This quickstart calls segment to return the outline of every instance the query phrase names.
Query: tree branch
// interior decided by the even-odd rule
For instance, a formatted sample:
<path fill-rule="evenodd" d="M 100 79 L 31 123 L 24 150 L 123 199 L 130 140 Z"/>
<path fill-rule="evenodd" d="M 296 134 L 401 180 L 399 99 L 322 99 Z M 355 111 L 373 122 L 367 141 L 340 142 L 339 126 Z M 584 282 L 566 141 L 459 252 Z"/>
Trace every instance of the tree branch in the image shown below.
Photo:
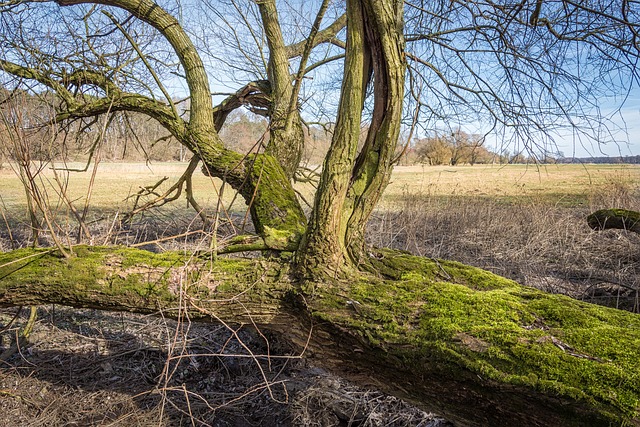
<path fill-rule="evenodd" d="M 639 424 L 640 383 L 637 362 L 640 357 L 640 316 L 540 292 L 475 268 L 453 262 L 430 260 L 384 250 L 374 254 L 380 275 L 393 278 L 383 280 L 362 273 L 347 283 L 336 281 L 332 285 L 292 282 L 288 275 L 288 262 L 260 259 L 244 260 L 220 259 L 213 261 L 181 252 L 157 254 L 137 249 L 75 246 L 75 257 L 65 259 L 56 250 L 22 249 L 0 255 L 0 306 L 50 304 L 145 313 L 160 313 L 165 317 L 177 317 L 187 312 L 190 318 L 232 324 L 249 324 L 281 334 L 298 354 L 303 353 L 313 362 L 365 387 L 374 387 L 440 414 L 462 426 L 602 426 Z"/>
<path fill-rule="evenodd" d="M 138 45 L 131 35 L 126 31 L 113 15 L 105 11 L 102 12 L 113 22 L 113 24 L 117 27 L 134 49 L 152 76 L 154 80 L 162 92 L 171 108 L 176 118 L 180 117 L 176 107 L 172 99 L 159 77 Z"/>
<path fill-rule="evenodd" d="M 155 2 L 151 0 L 56 0 L 57 5 L 66 6 L 89 3 L 94 4 L 100 4 L 118 7 L 127 11 L 139 19 L 147 23 L 159 31 L 172 46 L 184 69 L 187 83 L 189 87 L 191 99 L 191 113 L 189 121 L 189 129 L 197 135 L 207 135 L 213 131 L 212 104 L 208 79 L 204 65 L 197 50 L 178 21 Z"/>
<path fill-rule="evenodd" d="M 311 47 L 312 48 L 324 43 L 331 43 L 337 40 L 335 37 L 342 29 L 346 27 L 347 19 L 346 13 L 337 18 L 332 24 L 322 30 L 318 31 L 313 40 Z M 294 58 L 303 54 L 305 47 L 308 43 L 308 39 L 298 42 L 287 46 L 287 54 L 289 58 Z M 344 44 L 341 45 L 344 49 Z"/>
<path fill-rule="evenodd" d="M 229 114 L 236 109 L 244 106 L 249 105 L 252 112 L 265 116 L 267 115 L 271 105 L 271 89 L 270 82 L 266 80 L 261 80 L 248 83 L 233 94 L 229 96 L 214 108 L 214 122 L 217 132 L 221 129 Z"/>

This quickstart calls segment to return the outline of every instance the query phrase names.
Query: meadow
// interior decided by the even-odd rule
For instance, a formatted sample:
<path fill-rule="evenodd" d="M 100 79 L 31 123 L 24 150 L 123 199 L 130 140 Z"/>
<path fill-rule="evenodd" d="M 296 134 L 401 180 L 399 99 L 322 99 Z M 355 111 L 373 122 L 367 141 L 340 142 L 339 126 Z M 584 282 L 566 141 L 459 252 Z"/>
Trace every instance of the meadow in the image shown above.
<path fill-rule="evenodd" d="M 420 165 L 408 166 L 397 166 L 381 203 L 381 207 L 391 207 L 407 195 L 427 195 L 437 197 L 484 197 L 501 201 L 519 203 L 532 200 L 570 206 L 589 203 L 595 193 L 611 191 L 615 185 L 630 187 L 640 182 L 640 167 L 636 165 L 588 164 L 519 165 L 431 166 Z M 163 178 L 168 178 L 156 191 L 161 192 L 178 180 L 186 167 L 185 163 L 172 162 L 148 163 L 114 163 L 102 162 L 96 170 L 95 183 L 91 190 L 91 206 L 95 209 L 117 210 L 126 208 L 126 199 L 140 191 L 144 187 L 153 185 Z M 0 172 L 1 187 L 0 195 L 7 210 L 26 204 L 24 188 L 10 164 L 5 163 Z M 222 183 L 219 179 L 207 177 L 197 171 L 193 175 L 194 196 L 205 206 L 215 207 Z M 67 174 L 62 170 L 57 173 L 65 183 L 70 198 L 77 202 L 84 203 L 92 176 L 92 167 L 85 172 L 71 172 Z M 54 186 L 54 176 L 49 165 L 45 165 L 39 176 L 45 184 Z M 300 184 L 298 188 L 306 198 L 311 197 L 313 186 Z M 74 163 L 63 166 L 70 169 L 83 169 L 85 164 Z M 224 202 L 229 206 L 233 195 L 228 191 Z M 243 210 L 242 201 L 234 209 Z"/>

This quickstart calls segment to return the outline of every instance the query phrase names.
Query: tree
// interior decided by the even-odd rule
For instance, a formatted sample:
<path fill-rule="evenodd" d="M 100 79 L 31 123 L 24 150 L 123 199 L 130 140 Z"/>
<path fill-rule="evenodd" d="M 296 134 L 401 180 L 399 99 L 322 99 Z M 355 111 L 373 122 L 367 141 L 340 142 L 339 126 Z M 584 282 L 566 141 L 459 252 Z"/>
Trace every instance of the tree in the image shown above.
<path fill-rule="evenodd" d="M 479 135 L 470 135 L 459 128 L 448 134 L 444 133 L 440 134 L 436 133 L 434 137 L 425 138 L 416 142 L 416 151 L 419 161 L 426 161 L 431 165 L 448 165 L 455 166 L 461 164 L 466 164 L 485 163 L 491 160 L 491 155 L 489 151 L 483 147 L 484 139 Z"/>
<path fill-rule="evenodd" d="M 450 164 L 452 156 L 452 150 L 450 145 L 445 138 L 436 136 L 434 137 L 421 139 L 416 142 L 416 152 L 418 161 L 427 163 L 430 165 L 446 165 Z"/>
<path fill-rule="evenodd" d="M 52 122 L 63 123 L 130 110 L 154 118 L 202 162 L 205 173 L 223 179 L 247 201 L 257 236 L 239 239 L 220 251 L 263 250 L 273 255 L 268 260 L 217 260 L 214 254 L 197 259 L 179 254 L 153 254 L 133 249 L 57 245 L 50 249 L 23 249 L 0 255 L 0 305 L 59 303 L 78 306 L 149 312 L 170 309 L 185 300 L 191 315 L 226 322 L 251 323 L 280 333 L 294 345 L 315 356 L 319 363 L 363 384 L 372 378 L 382 389 L 439 412 L 465 425 L 510 425 L 519 421 L 532 425 L 607 425 L 621 422 L 638 423 L 640 395 L 637 367 L 639 322 L 636 317 L 531 290 L 475 268 L 366 247 L 365 225 L 390 178 L 402 121 L 407 57 L 429 68 L 456 97 L 464 90 L 481 101 L 494 100 L 488 112 L 508 125 L 505 114 L 519 108 L 507 91 L 488 92 L 480 76 L 463 88 L 453 72 L 446 79 L 436 66 L 405 50 L 403 17 L 417 33 L 410 38 L 424 46 L 438 46 L 465 53 L 453 43 L 438 44 L 460 34 L 499 34 L 493 53 L 507 74 L 520 69 L 511 63 L 522 58 L 539 67 L 539 58 L 504 55 L 503 45 L 515 52 L 512 41 L 522 36 L 530 55 L 540 47 L 535 40 L 592 45 L 616 64 L 632 63 L 637 54 L 631 41 L 635 36 L 635 12 L 625 3 L 621 13 L 567 3 L 537 5 L 502 6 L 491 3 L 452 2 L 411 4 L 406 16 L 400 0 L 347 0 L 345 15 L 320 31 L 320 24 L 329 2 L 324 0 L 302 44 L 284 44 L 275 0 L 261 0 L 256 3 L 269 49 L 266 81 L 251 81 L 216 107 L 212 103 L 209 78 L 202 56 L 181 22 L 165 8 L 151 0 L 59 0 L 52 4 L 24 1 L 3 1 L 1 70 L 18 85 L 28 82 L 34 91 L 48 91 L 57 95 Z M 310 50 L 327 41 L 344 47 L 344 67 L 335 127 L 308 222 L 291 185 L 302 142 L 298 95 Z M 245 156 L 224 146 L 218 131 L 230 112 L 245 103 L 269 119 L 271 136 L 264 151 Z M 181 115 L 162 80 L 177 69 L 184 76 L 189 96 L 188 115 Z M 44 20 L 55 17 L 44 44 L 39 44 L 33 19 Z M 602 31 L 593 32 L 595 21 L 620 30 L 615 43 Z M 496 27 L 470 26 L 469 16 L 479 19 L 486 14 Z M 553 94 L 554 80 L 542 72 L 535 78 Z M 370 111 L 364 143 L 358 148 L 364 111 Z M 144 54 L 143 47 L 171 53 L 166 58 Z M 299 66 L 291 78 L 289 58 L 297 58 Z M 346 21 L 345 41 L 334 39 Z M 424 25 L 435 21 L 441 24 L 427 33 Z M 452 21 L 444 16 L 454 17 L 458 30 L 446 28 Z M 576 21 L 575 13 L 595 20 Z M 32 29 L 34 40 L 22 37 Z M 612 57 L 609 48 L 625 55 Z M 170 65 L 175 56 L 180 67 Z M 67 48 L 74 54 L 60 55 Z"/>

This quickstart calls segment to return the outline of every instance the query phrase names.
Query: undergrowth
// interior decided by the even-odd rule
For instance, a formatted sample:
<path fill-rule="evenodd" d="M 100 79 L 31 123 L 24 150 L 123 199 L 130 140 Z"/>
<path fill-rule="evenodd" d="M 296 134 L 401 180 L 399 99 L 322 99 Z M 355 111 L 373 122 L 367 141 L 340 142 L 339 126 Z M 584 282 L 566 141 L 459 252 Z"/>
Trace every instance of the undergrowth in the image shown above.
<path fill-rule="evenodd" d="M 289 354 L 274 336 L 265 340 L 258 332 L 240 331 L 235 335 L 227 328 L 199 327 L 185 319 L 181 324 L 142 316 L 101 314 L 97 312 L 48 307 L 42 309 L 31 343 L 6 362 L 0 373 L 0 389 L 3 413 L 0 425 L 69 425 L 73 423 L 120 425 L 286 425 L 325 426 L 341 424 L 367 426 L 437 426 L 445 422 L 388 396 L 356 388 L 299 360 L 260 362 L 269 374 L 266 380 L 258 374 L 255 361 L 242 354 L 238 338 L 258 353 L 267 345 L 271 355 Z M 529 195 L 504 199 L 488 196 L 453 195 L 443 196 L 429 190 L 407 193 L 374 215 L 370 222 L 368 238 L 372 245 L 406 250 L 421 256 L 453 260 L 473 265 L 543 290 L 629 310 L 640 312 L 640 236 L 623 230 L 591 231 L 585 217 L 594 210 L 611 207 L 640 210 L 640 186 L 622 173 L 614 173 L 583 197 L 538 197 Z M 211 234 L 200 227 L 198 216 L 182 207 L 166 206 L 137 217 L 130 223 L 120 223 L 118 211 L 91 210 L 87 218 L 94 243 L 134 245 L 156 252 L 179 249 L 188 253 L 209 248 Z M 0 228 L 0 250 L 9 250 L 30 244 L 29 224 L 15 206 L 2 205 L 3 219 Z M 251 230 L 243 213 L 233 212 L 220 219 L 219 244 L 227 238 Z M 3 347 L 8 346 L 25 319 L 22 314 L 11 324 L 12 310 L 1 313 Z M 72 222 L 59 221 L 57 231 L 64 241 L 72 241 L 79 232 Z M 273 395 L 266 392 L 266 383 L 278 384 Z M 200 353 L 220 353 L 220 348 L 228 354 L 201 358 Z M 44 232 L 43 243 L 52 243 Z M 553 349 L 553 342 L 540 345 Z M 60 220 L 66 213 L 57 211 Z"/>

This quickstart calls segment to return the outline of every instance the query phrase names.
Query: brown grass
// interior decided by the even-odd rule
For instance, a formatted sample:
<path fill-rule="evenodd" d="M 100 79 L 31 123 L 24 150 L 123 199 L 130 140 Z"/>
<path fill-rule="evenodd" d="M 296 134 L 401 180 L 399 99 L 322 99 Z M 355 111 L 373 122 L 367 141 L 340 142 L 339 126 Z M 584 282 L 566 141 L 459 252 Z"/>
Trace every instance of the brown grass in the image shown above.
<path fill-rule="evenodd" d="M 499 196 L 472 194 L 475 190 L 464 189 L 453 195 L 435 184 L 428 185 L 425 191 L 407 192 L 397 199 L 395 207 L 380 211 L 370 225 L 371 242 L 378 246 L 391 246 L 428 257 L 452 259 L 487 269 L 496 273 L 550 292 L 558 292 L 604 304 L 639 311 L 638 290 L 640 286 L 640 235 L 620 230 L 594 232 L 587 226 L 586 216 L 594 210 L 611 207 L 640 210 L 640 179 L 634 178 L 638 170 L 608 168 L 596 176 L 591 172 L 591 185 L 581 184 L 579 193 L 576 184 L 562 186 L 572 174 L 574 182 L 579 182 L 578 170 L 572 169 L 556 176 L 561 182 L 552 181 L 547 183 L 550 187 L 546 194 L 533 195 L 524 191 L 520 195 L 513 192 L 509 181 L 481 183 L 486 186 L 497 185 Z M 444 184 L 446 188 L 457 185 L 449 181 Z"/>
<path fill-rule="evenodd" d="M 231 331 L 222 326 L 169 321 L 158 317 L 70 309 L 62 307 L 43 307 L 29 344 L 4 364 L 0 372 L 0 426 L 120 426 L 323 426 L 356 425 L 365 427 L 388 426 L 413 426 L 434 427 L 447 425 L 443 420 L 412 407 L 395 398 L 357 388 L 298 358 L 277 358 L 291 353 L 287 346 L 279 343 L 277 338 L 268 336 L 270 359 L 258 360 L 266 377 L 259 376 L 255 360 L 249 357 L 239 340 L 256 354 L 267 353 L 265 337 L 246 327 Z M 21 318 L 1 335 L 7 340 L 27 319 Z M 0 322 L 4 326 L 13 313 L 4 309 L 0 313 Z"/>
<path fill-rule="evenodd" d="M 234 332 L 224 327 L 168 321 L 162 318 L 47 307 L 42 309 L 29 343 L 3 365 L 0 374 L 0 426 L 249 426 L 253 425 L 312 426 L 356 425 L 363 426 L 445 426 L 446 422 L 380 393 L 359 389 L 299 359 L 254 360 L 246 355 L 235 334 L 255 353 L 264 353 L 266 342 L 260 334 L 246 328 Z M 437 167 L 399 167 L 370 225 L 369 241 L 376 246 L 391 246 L 425 256 L 452 259 L 479 266 L 537 288 L 637 311 L 640 282 L 640 236 L 620 230 L 590 231 L 584 217 L 595 209 L 613 207 L 640 210 L 640 170 L 637 166 L 585 165 L 561 165 L 538 168 L 516 165 L 511 166 Z M 128 225 L 116 221 L 132 201 L 126 197 L 168 175 L 165 187 L 180 176 L 185 164 L 104 164 L 93 191 L 89 223 L 95 243 L 140 243 L 199 229 L 197 214 L 185 206 L 184 200 L 137 217 Z M 23 188 L 10 170 L 0 170 L 0 251 L 27 243 L 28 232 Z M 203 232 L 146 245 L 151 250 L 208 248 L 209 234 Z M 214 209 L 221 182 L 196 174 L 194 181 L 196 196 L 209 211 Z M 15 309 L 0 311 L 1 347 L 9 346 L 26 319 L 27 309 L 10 325 Z M 48 193 L 53 203 L 61 235 L 78 231 L 66 208 L 55 199 L 55 191 L 50 187 Z M 243 221 L 243 201 L 232 204 L 230 191 L 224 201 L 232 217 L 219 232 L 230 235 Z M 70 198 L 81 205 L 88 189 L 88 174 L 75 174 L 68 187 Z M 267 337 L 272 356 L 291 354 L 288 348 L 274 337 Z M 310 200 L 310 186 L 299 188 Z M 260 363 L 267 379 L 258 374 L 256 363 Z M 225 353 L 218 356 L 199 357 L 204 353 Z M 51 185 L 45 172 L 43 185 Z"/>

